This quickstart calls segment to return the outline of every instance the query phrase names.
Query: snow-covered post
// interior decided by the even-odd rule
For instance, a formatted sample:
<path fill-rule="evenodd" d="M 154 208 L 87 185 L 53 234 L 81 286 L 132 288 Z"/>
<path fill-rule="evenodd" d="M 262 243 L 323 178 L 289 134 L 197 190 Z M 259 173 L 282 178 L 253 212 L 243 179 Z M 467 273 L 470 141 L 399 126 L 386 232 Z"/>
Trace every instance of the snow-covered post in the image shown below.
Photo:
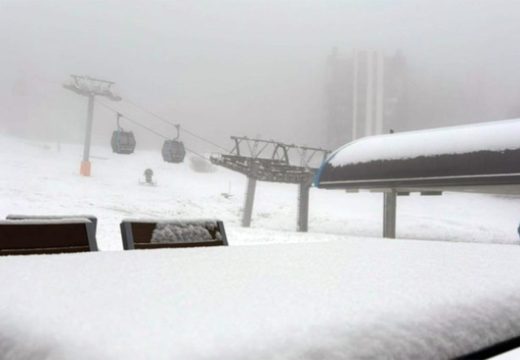
<path fill-rule="evenodd" d="M 251 223 L 252 214 L 255 194 L 257 180 L 255 178 L 248 176 L 248 181 L 246 195 L 242 224 L 243 227 L 249 227 Z"/>
<path fill-rule="evenodd" d="M 392 188 L 391 190 L 384 192 L 383 230 L 383 238 L 395 238 L 396 234 L 396 191 Z"/>
<path fill-rule="evenodd" d="M 297 231 L 302 232 L 307 232 L 308 230 L 309 205 L 310 186 L 307 182 L 303 182 L 299 184 L 298 212 L 298 216 Z"/>

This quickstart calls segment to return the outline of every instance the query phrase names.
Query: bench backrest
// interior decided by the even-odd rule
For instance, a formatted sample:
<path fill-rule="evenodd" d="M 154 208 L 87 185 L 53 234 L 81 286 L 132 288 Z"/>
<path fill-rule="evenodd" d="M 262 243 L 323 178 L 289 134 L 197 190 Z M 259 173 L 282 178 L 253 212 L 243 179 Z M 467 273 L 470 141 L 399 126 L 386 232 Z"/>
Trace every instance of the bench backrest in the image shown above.
<path fill-rule="evenodd" d="M 228 244 L 223 222 L 219 220 L 188 220 L 184 221 L 168 220 L 136 220 L 124 219 L 120 226 L 124 250 L 137 249 L 175 248 L 214 246 L 226 246 Z M 164 231 L 170 231 L 171 236 L 165 235 Z M 187 241 L 183 241 L 183 237 L 190 239 Z M 201 232 L 203 236 L 198 237 Z M 175 234 L 172 234 L 172 229 Z"/>
<path fill-rule="evenodd" d="M 96 237 L 97 227 L 97 217 L 90 215 L 37 215 L 15 214 L 10 214 L 5 218 L 8 220 L 49 220 L 72 219 L 88 219 L 91 223 L 87 226 L 90 226 L 94 235 L 94 239 Z"/>
<path fill-rule="evenodd" d="M 55 253 L 77 252 L 98 251 L 97 244 L 94 236 L 92 224 L 88 219 L 63 219 L 59 220 L 8 220 L 0 221 L 0 255 L 54 254 Z"/>

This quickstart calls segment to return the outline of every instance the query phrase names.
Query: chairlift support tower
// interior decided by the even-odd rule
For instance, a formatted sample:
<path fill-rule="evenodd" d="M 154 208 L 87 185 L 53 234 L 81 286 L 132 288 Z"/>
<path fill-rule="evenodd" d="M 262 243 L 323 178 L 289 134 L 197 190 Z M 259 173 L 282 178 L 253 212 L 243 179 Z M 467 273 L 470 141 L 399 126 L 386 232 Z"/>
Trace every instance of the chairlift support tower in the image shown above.
<path fill-rule="evenodd" d="M 88 98 L 86 127 L 83 153 L 83 157 L 80 168 L 80 174 L 83 176 L 91 176 L 91 165 L 89 160 L 91 140 L 92 125 L 93 121 L 94 105 L 95 96 L 103 96 L 113 101 L 120 101 L 121 97 L 113 93 L 111 88 L 115 83 L 110 81 L 97 79 L 87 76 L 71 75 L 71 80 L 63 85 L 64 88 L 82 96 L 86 96 Z"/>
<path fill-rule="evenodd" d="M 271 140 L 254 139 L 232 136 L 234 147 L 229 154 L 217 154 L 210 157 L 212 163 L 246 175 L 248 179 L 242 223 L 242 227 L 249 227 L 251 223 L 256 186 L 257 181 L 273 182 L 295 184 L 299 185 L 297 230 L 305 233 L 308 229 L 309 201 L 309 192 L 317 168 L 311 167 L 311 163 L 321 155 L 321 161 L 325 160 L 330 151 L 323 149 L 303 146 L 291 145 Z M 297 164 L 292 165 L 291 161 L 297 160 Z"/>

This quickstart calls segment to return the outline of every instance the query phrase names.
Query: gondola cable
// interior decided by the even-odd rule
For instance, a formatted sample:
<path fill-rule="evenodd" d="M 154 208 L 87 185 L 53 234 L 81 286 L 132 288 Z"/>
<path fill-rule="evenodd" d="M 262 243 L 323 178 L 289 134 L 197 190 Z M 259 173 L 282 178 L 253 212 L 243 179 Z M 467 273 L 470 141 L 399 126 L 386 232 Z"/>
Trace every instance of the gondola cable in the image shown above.
<path fill-rule="evenodd" d="M 173 126 L 177 126 L 178 125 L 155 113 L 142 107 L 135 103 L 129 100 L 125 99 L 123 101 L 128 103 L 133 106 L 146 113 L 169 125 Z M 225 152 L 229 152 L 229 150 L 199 135 L 191 131 L 190 131 L 183 127 L 183 131 L 188 134 L 215 147 L 225 151 Z"/>
<path fill-rule="evenodd" d="M 160 137 L 168 141 L 169 139 L 168 137 L 141 123 L 129 117 L 120 111 L 110 106 L 105 103 L 98 100 L 96 100 L 97 102 L 98 103 L 107 109 L 117 114 L 121 114 L 124 119 Z M 209 161 L 209 159 L 199 153 L 188 148 L 184 147 L 186 151 L 205 160 Z"/>

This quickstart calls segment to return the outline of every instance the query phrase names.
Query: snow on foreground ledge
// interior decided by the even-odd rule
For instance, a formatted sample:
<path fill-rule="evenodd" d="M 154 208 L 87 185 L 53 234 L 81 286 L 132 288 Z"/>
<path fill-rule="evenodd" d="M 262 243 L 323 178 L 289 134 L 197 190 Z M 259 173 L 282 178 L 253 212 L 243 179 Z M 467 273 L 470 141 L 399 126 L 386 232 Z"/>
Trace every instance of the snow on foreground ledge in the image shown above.
<path fill-rule="evenodd" d="M 514 246 L 391 240 L 349 239 L 340 242 L 209 248 L 91 253 L 81 254 L 14 257 L 2 257 L 0 263 L 0 359 L 351 359 L 364 358 L 435 359 L 452 358 L 520 334 L 520 247 Z"/>
<path fill-rule="evenodd" d="M 520 119 L 507 120 L 431 129 L 365 137 L 347 144 L 337 150 L 329 157 L 328 162 L 335 167 L 378 160 L 405 159 L 414 158 L 422 156 L 469 153 L 479 151 L 499 151 L 520 149 Z"/>

